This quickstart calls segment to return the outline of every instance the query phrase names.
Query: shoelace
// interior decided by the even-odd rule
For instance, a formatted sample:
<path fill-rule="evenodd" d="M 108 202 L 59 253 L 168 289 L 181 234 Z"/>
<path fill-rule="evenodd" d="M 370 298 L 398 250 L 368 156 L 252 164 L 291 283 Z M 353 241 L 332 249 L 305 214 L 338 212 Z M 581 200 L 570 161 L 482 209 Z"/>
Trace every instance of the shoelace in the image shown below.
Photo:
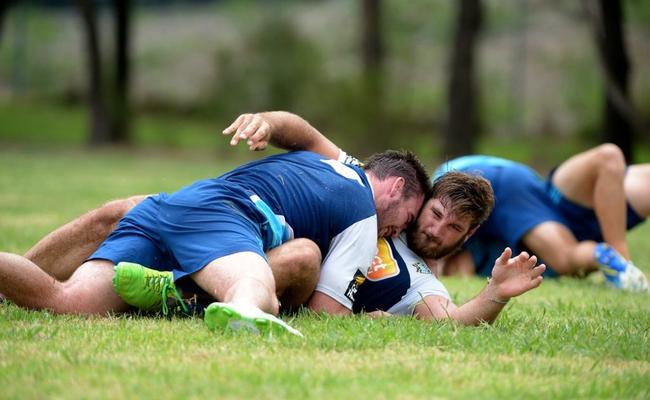
<path fill-rule="evenodd" d="M 172 294 L 185 313 L 188 313 L 189 311 L 182 298 L 174 286 L 173 288 L 171 283 L 168 277 L 149 276 L 145 281 L 147 286 L 152 287 L 156 291 L 160 290 L 162 294 L 162 310 L 163 316 L 167 317 L 169 313 L 169 308 L 167 302 L 168 295 L 168 291 Z"/>

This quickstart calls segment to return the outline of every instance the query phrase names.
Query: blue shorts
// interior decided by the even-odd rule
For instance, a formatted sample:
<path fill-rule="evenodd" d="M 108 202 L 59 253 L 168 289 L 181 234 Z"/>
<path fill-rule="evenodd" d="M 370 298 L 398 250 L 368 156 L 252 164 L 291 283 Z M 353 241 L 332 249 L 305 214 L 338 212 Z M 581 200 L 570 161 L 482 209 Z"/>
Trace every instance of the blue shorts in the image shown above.
<path fill-rule="evenodd" d="M 201 181 L 170 195 L 162 193 L 145 199 L 120 220 L 117 227 L 88 260 L 97 259 L 106 259 L 116 264 L 122 261 L 133 262 L 159 270 L 173 271 L 175 279 L 194 273 L 216 259 L 239 252 L 254 252 L 265 258 L 262 235 L 263 217 L 251 211 L 252 204 L 246 192 L 219 184 L 214 181 Z"/>
<path fill-rule="evenodd" d="M 495 192 L 495 207 L 493 212 L 474 237 L 469 240 L 466 247 L 472 254 L 477 274 L 489 276 L 495 261 L 506 246 L 511 247 L 514 255 L 524 250 L 521 241 L 524 235 L 533 228 L 545 222 L 556 222 L 565 226 L 573 232 L 578 241 L 589 240 L 600 242 L 602 238 L 599 224 L 594 211 L 566 199 L 552 183 L 553 169 L 544 182 L 532 169 L 522 165 L 516 164 L 507 168 L 491 167 L 485 169 L 484 176 L 491 181 Z M 627 204 L 627 226 L 628 230 L 645 221 Z M 552 266 L 547 265 L 545 276 L 557 276 L 556 272 L 552 270 Z"/>
<path fill-rule="evenodd" d="M 593 209 L 581 206 L 565 198 L 561 192 L 552 184 L 552 179 L 555 169 L 550 172 L 546 180 L 545 186 L 545 190 L 556 211 L 561 214 L 565 222 L 564 223 L 573 233 L 578 241 L 590 240 L 598 242 L 603 242 L 602 233 L 595 213 Z M 628 201 L 627 206 L 627 231 L 645 221 L 631 206 Z"/>

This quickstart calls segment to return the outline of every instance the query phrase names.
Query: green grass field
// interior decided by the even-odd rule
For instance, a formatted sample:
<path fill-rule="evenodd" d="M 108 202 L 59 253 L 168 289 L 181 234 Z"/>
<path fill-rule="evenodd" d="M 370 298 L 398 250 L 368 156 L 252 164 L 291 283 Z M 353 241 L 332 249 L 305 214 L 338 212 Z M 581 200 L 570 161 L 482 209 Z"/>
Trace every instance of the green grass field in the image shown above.
<path fill-rule="evenodd" d="M 85 318 L 22 310 L 6 302 L 0 305 L 0 398 L 33 399 L 52 398 L 401 398 L 650 398 L 650 296 L 622 293 L 605 288 L 596 276 L 586 280 L 546 280 L 541 288 L 512 301 L 494 325 L 468 329 L 449 323 L 425 323 L 408 318 L 373 320 L 366 317 L 335 318 L 300 314 L 290 322 L 305 334 L 305 340 L 288 337 L 270 338 L 209 332 L 200 319 L 162 319 L 138 317 Z M 153 152 L 54 150 L 50 148 L 4 147 L 0 152 L 0 250 L 23 253 L 45 233 L 104 201 L 137 193 L 171 191 L 195 179 L 216 175 L 231 167 L 204 156 L 185 157 Z M 630 234 L 630 245 L 638 266 L 650 273 L 649 223 Z M 445 283 L 457 304 L 469 299 L 485 284 L 481 279 L 445 279 Z"/>

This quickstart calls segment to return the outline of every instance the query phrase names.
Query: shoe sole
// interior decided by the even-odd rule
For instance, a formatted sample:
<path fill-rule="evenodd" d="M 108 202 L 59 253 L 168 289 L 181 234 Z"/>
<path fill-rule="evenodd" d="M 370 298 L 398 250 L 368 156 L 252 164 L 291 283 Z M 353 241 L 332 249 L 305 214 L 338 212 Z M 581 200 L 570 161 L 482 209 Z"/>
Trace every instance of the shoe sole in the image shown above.
<path fill-rule="evenodd" d="M 204 316 L 204 321 L 211 331 L 224 330 L 230 330 L 236 332 L 242 331 L 260 335 L 273 335 L 289 333 L 298 336 L 302 337 L 301 333 L 288 325 L 274 321 L 270 319 L 259 317 L 250 317 L 243 315 L 233 308 L 225 304 L 216 303 L 212 303 L 205 309 Z"/>

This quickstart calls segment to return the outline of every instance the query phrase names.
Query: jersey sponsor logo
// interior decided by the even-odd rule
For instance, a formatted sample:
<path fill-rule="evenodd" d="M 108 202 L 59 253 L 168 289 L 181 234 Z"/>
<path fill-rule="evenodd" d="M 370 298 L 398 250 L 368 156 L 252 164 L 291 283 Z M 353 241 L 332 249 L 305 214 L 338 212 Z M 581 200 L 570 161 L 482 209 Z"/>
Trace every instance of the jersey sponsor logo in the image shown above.
<path fill-rule="evenodd" d="M 345 291 L 345 295 L 348 299 L 354 303 L 356 294 L 360 286 L 364 283 L 366 278 L 360 270 L 357 270 L 353 278 Z"/>
<path fill-rule="evenodd" d="M 412 266 L 416 271 L 417 273 L 424 274 L 432 274 L 432 273 L 426 264 L 423 263 L 419 261 L 416 261 Z"/>
<path fill-rule="evenodd" d="M 369 269 L 367 275 L 369 280 L 374 281 L 378 281 L 398 275 L 400 271 L 397 261 L 393 255 L 392 250 L 385 238 L 380 238 L 378 241 L 377 252 Z"/>

